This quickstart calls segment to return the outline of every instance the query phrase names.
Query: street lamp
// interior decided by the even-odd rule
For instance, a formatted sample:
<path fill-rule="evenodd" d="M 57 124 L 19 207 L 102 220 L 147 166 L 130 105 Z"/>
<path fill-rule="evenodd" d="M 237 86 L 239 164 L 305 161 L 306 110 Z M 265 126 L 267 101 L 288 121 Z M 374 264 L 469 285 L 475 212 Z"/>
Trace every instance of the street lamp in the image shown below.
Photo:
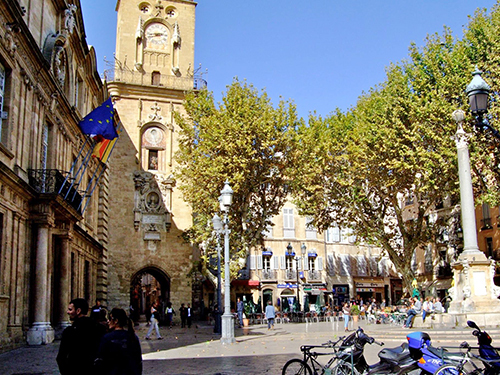
<path fill-rule="evenodd" d="M 296 276 L 297 296 L 297 305 L 298 313 L 300 310 L 300 306 L 299 287 L 299 260 L 301 259 L 300 256 L 297 255 L 294 259 L 296 262 Z M 293 248 L 290 242 L 286 247 L 288 254 L 293 254 Z"/>
<path fill-rule="evenodd" d="M 233 193 L 228 181 L 226 181 L 219 198 L 220 208 L 224 215 L 223 222 L 223 228 L 220 232 L 224 234 L 224 262 L 225 268 L 224 293 L 224 313 L 222 317 L 222 328 L 221 343 L 226 344 L 235 342 L 233 317 L 230 310 L 230 273 L 229 264 L 230 260 L 229 251 L 229 236 L 230 232 L 228 224 L 229 221 L 228 216 L 229 209 L 232 203 Z"/>
<path fill-rule="evenodd" d="M 483 128 L 488 128 L 497 139 L 500 139 L 500 133 L 495 129 L 486 121 L 483 119 L 483 115 L 487 113 L 488 111 L 489 94 L 491 89 L 481 76 L 482 72 L 476 67 L 475 71 L 472 73 L 473 79 L 466 88 L 466 93 L 469 99 L 470 108 L 472 113 L 476 118 L 475 126 L 479 128 L 479 130 L 483 130 Z"/>
<path fill-rule="evenodd" d="M 221 256 L 220 235 L 222 231 L 223 227 L 222 220 L 216 213 L 212 219 L 213 227 L 216 236 L 217 250 L 217 312 L 216 310 L 214 333 L 221 334 L 221 305 L 222 301 L 221 294 Z"/>

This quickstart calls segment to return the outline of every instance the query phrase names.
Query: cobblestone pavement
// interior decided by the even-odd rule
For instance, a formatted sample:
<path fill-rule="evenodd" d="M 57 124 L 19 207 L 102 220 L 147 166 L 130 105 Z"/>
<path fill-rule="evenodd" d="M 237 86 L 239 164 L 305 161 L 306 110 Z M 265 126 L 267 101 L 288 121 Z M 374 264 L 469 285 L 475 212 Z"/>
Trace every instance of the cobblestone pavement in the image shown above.
<path fill-rule="evenodd" d="M 289 358 L 300 358 L 300 344 L 320 344 L 344 334 L 342 324 L 322 322 L 321 323 L 276 325 L 274 330 L 269 331 L 262 324 L 243 329 L 235 329 L 236 343 L 227 345 L 221 345 L 217 336 L 212 333 L 213 327 L 204 325 L 194 326 L 190 329 L 183 329 L 175 327 L 171 330 L 161 327 L 162 340 L 145 340 L 146 325 L 138 326 L 137 333 L 141 340 L 143 355 L 144 375 L 184 374 L 281 374 L 282 367 Z M 39 347 L 26 347 L 0 354 L 0 375 L 36 375 L 59 374 L 55 360 L 59 346 L 59 341 Z M 367 325 L 360 323 L 368 334 L 386 343 L 386 347 L 394 347 L 400 345 L 409 331 L 389 325 Z M 463 341 L 475 342 L 470 329 L 455 329 L 425 330 L 430 334 L 435 346 L 456 346 Z M 375 363 L 380 346 L 366 346 L 365 352 L 368 363 Z M 491 336 L 500 343 L 500 329 L 488 329 Z"/>

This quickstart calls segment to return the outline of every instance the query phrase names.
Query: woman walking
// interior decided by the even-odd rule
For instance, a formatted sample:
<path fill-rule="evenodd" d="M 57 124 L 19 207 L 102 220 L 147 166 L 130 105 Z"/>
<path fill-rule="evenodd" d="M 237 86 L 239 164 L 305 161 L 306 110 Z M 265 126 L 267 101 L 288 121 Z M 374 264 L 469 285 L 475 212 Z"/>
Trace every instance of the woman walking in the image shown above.
<path fill-rule="evenodd" d="M 342 309 L 344 321 L 345 331 L 348 331 L 348 327 L 350 316 L 350 307 L 349 302 L 345 302 L 343 306 L 343 311 Z"/>
<path fill-rule="evenodd" d="M 146 340 L 150 340 L 150 336 L 154 328 L 156 331 L 157 339 L 159 340 L 163 339 L 161 335 L 160 335 L 158 323 L 158 313 L 159 315 L 158 308 L 158 304 L 156 301 L 151 307 L 151 318 L 150 320 L 151 324 L 147 334 L 145 338 Z"/>

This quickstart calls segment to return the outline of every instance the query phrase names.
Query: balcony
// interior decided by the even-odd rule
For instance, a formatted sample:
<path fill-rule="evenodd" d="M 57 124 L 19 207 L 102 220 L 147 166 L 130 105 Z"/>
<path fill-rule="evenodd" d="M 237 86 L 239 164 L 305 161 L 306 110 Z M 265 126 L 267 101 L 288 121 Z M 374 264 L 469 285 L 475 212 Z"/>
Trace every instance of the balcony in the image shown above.
<path fill-rule="evenodd" d="M 492 227 L 491 218 L 483 218 L 482 220 L 481 218 L 482 225 L 481 230 L 485 230 L 492 229 Z"/>
<path fill-rule="evenodd" d="M 308 281 L 321 281 L 321 272 L 320 272 L 316 270 L 311 270 L 307 272 L 307 277 Z"/>
<path fill-rule="evenodd" d="M 238 271 L 238 274 L 237 279 L 240 280 L 249 280 L 250 278 L 250 271 L 247 269 L 242 269 Z"/>
<path fill-rule="evenodd" d="M 297 271 L 293 270 L 291 270 L 287 269 L 286 271 L 285 269 L 285 280 L 291 280 L 296 281 L 297 279 Z"/>
<path fill-rule="evenodd" d="M 261 269 L 261 281 L 276 281 L 277 276 L 276 274 L 276 270 L 267 269 L 263 269 L 262 271 Z"/>
<path fill-rule="evenodd" d="M 28 169 L 29 183 L 39 194 L 54 195 L 59 196 L 71 206 L 79 213 L 81 214 L 81 208 L 82 197 L 74 186 L 72 188 L 70 180 L 65 182 L 65 176 L 62 174 L 68 174 L 68 172 L 64 172 L 54 169 L 38 169 L 40 170 Z"/>
<path fill-rule="evenodd" d="M 207 82 L 199 76 L 187 77 L 178 77 L 174 75 L 167 75 L 163 74 L 153 80 L 151 74 L 143 74 L 142 72 L 116 69 L 116 70 L 111 69 L 105 71 L 104 75 L 108 82 L 120 82 L 128 84 L 134 84 L 142 86 L 148 86 L 182 90 L 193 90 L 191 89 L 199 90 L 207 86 Z"/>

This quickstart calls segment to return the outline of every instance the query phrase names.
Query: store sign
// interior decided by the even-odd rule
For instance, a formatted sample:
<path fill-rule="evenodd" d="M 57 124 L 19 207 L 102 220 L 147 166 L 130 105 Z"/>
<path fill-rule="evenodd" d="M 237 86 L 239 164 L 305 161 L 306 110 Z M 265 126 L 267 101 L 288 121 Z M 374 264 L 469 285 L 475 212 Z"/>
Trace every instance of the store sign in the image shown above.
<path fill-rule="evenodd" d="M 286 288 L 295 289 L 297 288 L 297 284 L 287 283 L 283 283 L 285 284 L 277 284 L 277 288 Z"/>
<path fill-rule="evenodd" d="M 361 288 L 369 288 L 378 287 L 382 287 L 384 286 L 383 283 L 356 283 L 356 287 Z"/>
<path fill-rule="evenodd" d="M 357 292 L 373 292 L 376 291 L 372 288 L 356 288 Z"/>

